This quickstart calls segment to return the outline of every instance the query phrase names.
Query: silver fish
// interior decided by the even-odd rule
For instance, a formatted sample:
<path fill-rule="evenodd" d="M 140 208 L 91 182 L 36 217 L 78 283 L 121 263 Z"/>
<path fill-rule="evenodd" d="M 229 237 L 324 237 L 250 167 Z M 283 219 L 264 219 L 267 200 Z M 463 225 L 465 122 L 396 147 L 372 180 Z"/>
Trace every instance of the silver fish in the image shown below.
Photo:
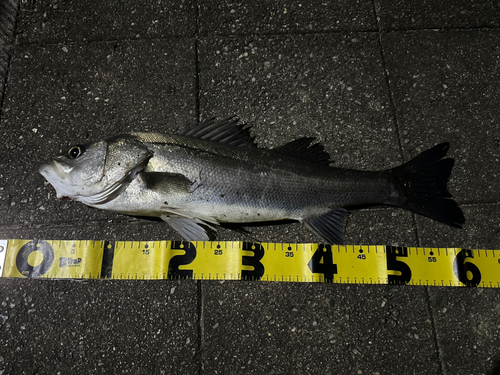
<path fill-rule="evenodd" d="M 312 138 L 301 138 L 274 149 L 257 149 L 248 127 L 237 124 L 237 119 L 231 118 L 221 121 L 210 120 L 174 135 L 154 133 L 133 133 L 115 136 L 104 141 L 71 147 L 66 155 L 56 157 L 51 163 L 40 166 L 39 171 L 54 187 L 59 199 L 70 198 L 92 207 L 132 215 L 158 217 L 164 220 L 186 240 L 209 240 L 214 238 L 216 226 L 226 223 L 276 222 L 286 220 L 300 221 L 329 243 L 344 244 L 344 229 L 348 209 L 368 205 L 388 205 L 402 208 L 457 228 L 465 222 L 462 212 L 447 190 L 447 183 L 454 163 L 453 159 L 444 158 L 449 148 L 447 143 L 440 144 L 424 152 L 402 166 L 380 171 L 362 171 L 330 167 L 330 157 L 319 143 L 314 143 Z"/>

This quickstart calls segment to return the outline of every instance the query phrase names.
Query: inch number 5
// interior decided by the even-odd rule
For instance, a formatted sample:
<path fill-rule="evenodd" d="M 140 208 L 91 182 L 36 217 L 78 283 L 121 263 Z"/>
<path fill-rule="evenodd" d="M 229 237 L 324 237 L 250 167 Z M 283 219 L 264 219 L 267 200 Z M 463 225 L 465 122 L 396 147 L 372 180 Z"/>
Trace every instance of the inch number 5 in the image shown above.
<path fill-rule="evenodd" d="M 386 246 L 387 270 L 393 273 L 388 274 L 388 284 L 407 284 L 411 281 L 412 273 L 410 268 L 405 262 L 397 258 L 407 258 L 409 254 L 408 252 L 408 248 L 404 247 L 400 247 Z"/>

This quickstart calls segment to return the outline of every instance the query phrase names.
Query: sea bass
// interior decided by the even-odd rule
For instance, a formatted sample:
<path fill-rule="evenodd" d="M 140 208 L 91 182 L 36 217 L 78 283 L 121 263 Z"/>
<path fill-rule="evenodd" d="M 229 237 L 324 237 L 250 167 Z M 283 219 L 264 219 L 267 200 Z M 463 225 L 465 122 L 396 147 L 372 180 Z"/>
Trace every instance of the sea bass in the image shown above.
<path fill-rule="evenodd" d="M 216 226 L 228 223 L 274 222 L 288 220 L 300 221 L 330 244 L 344 244 L 344 229 L 348 209 L 370 205 L 388 205 L 402 208 L 457 228 L 465 222 L 462 211 L 447 191 L 447 183 L 455 160 L 445 157 L 450 144 L 442 143 L 422 153 L 407 163 L 395 168 L 379 171 L 363 171 L 330 167 L 330 157 L 321 144 L 315 143 L 313 138 L 300 138 L 275 149 L 263 149 L 256 146 L 248 128 L 238 123 L 236 118 L 219 121 L 210 120 L 176 134 L 143 133 L 139 132 L 115 136 L 106 140 L 84 145 L 73 146 L 66 155 L 56 157 L 51 163 L 40 166 L 39 171 L 55 189 L 59 199 L 69 198 L 93 207 L 130 215 L 157 217 L 165 221 L 186 240 L 214 240 Z"/>

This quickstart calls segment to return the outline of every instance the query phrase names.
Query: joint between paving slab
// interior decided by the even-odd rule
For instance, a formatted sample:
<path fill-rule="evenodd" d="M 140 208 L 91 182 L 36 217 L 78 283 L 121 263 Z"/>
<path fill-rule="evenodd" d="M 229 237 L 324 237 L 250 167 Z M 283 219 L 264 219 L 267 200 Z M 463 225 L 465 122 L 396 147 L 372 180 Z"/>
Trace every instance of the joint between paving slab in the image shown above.
<path fill-rule="evenodd" d="M 398 145 L 403 162 L 405 162 L 401 138 L 400 135 L 399 123 L 397 118 L 396 107 L 389 79 L 389 75 L 386 64 L 385 57 L 382 40 L 382 32 L 379 21 L 379 17 L 376 6 L 374 0 L 372 0 L 373 11 L 378 31 L 378 37 L 380 52 L 382 66 L 384 77 L 386 83 L 387 89 L 389 96 L 389 101 L 393 119 Z M 419 246 L 420 244 L 420 238 L 415 214 L 412 213 L 412 220 L 415 237 Z"/>
<path fill-rule="evenodd" d="M 442 357 L 442 352 L 441 348 L 439 344 L 438 335 L 435 325 L 435 321 L 433 313 L 429 291 L 429 285 L 425 289 L 426 300 L 430 319 L 431 326 L 433 334 L 434 340 L 433 340 L 438 359 L 440 373 L 441 375 L 445 374 L 445 366 L 444 361 Z"/>
<path fill-rule="evenodd" d="M 198 338 L 197 355 L 199 366 L 198 370 L 198 374 L 203 374 L 203 359 L 204 337 L 204 319 L 203 302 L 202 285 L 202 281 L 198 279 L 197 284 L 197 293 L 198 307 L 197 306 L 198 313 Z"/>
<path fill-rule="evenodd" d="M 199 44 L 200 16 L 200 5 L 198 0 L 196 6 L 196 27 L 194 41 L 195 67 L 195 114 L 197 122 L 201 122 L 200 101 L 201 94 L 200 89 Z M 199 365 L 198 370 L 199 375 L 203 374 L 203 360 L 204 338 L 204 320 L 203 299 L 202 280 L 197 280 L 197 296 L 198 328 L 197 356 Z"/>
<path fill-rule="evenodd" d="M 487 206 L 496 205 L 500 204 L 500 202 L 498 201 L 484 201 L 480 202 L 468 201 L 462 201 L 464 202 L 460 202 L 460 206 L 469 206 L 467 207 L 474 206 Z"/>
<path fill-rule="evenodd" d="M 399 125 L 396 112 L 396 108 L 393 95 L 390 84 L 388 71 L 386 63 L 382 40 L 382 31 L 380 27 L 379 21 L 379 17 L 377 13 L 376 7 L 373 0 L 372 3 L 376 20 L 379 45 L 382 67 L 388 93 L 389 93 L 389 101 L 392 114 L 394 121 L 395 128 L 398 145 L 403 161 L 405 161 L 404 158 L 402 145 L 400 135 Z"/>
<path fill-rule="evenodd" d="M 309 30 L 287 31 L 274 31 L 264 32 L 242 33 L 217 33 L 216 36 L 222 38 L 250 38 L 263 37 L 286 36 L 292 36 L 315 35 L 331 35 L 336 34 L 343 35 L 351 33 L 364 33 L 371 34 L 380 32 L 378 29 L 339 29 L 337 30 Z M 207 33 L 200 33 L 199 38 L 211 37 L 211 35 Z"/>
<path fill-rule="evenodd" d="M 400 135 L 399 124 L 397 117 L 393 94 L 389 80 L 389 76 L 386 64 L 385 57 L 382 40 L 380 24 L 379 23 L 379 18 L 375 4 L 373 0 L 372 1 L 373 9 L 376 22 L 378 30 L 378 37 L 380 52 L 382 67 L 385 80 L 389 97 L 389 101 L 393 119 L 394 119 L 394 126 L 396 134 L 398 145 L 402 159 L 405 161 L 404 157 L 402 144 Z M 420 238 L 417 225 L 416 220 L 415 214 L 412 213 L 412 220 L 415 237 L 419 246 L 420 244 Z"/>
<path fill-rule="evenodd" d="M 201 97 L 200 88 L 200 79 L 199 56 L 199 41 L 196 37 L 194 42 L 195 64 L 195 107 L 196 105 L 195 112 L 196 120 L 197 122 L 201 122 L 200 102 L 200 95 Z"/>
<path fill-rule="evenodd" d="M 19 12 L 20 2 L 19 0 L 9 0 L 0 2 L 0 11 L 4 14 L 0 14 L 0 21 L 2 25 L 0 37 L 1 44 L 0 45 L 0 57 L 4 62 L 0 63 L 0 119 L 3 112 L 3 106 L 8 74 L 10 69 L 11 59 L 11 51 L 14 40 L 15 31 Z"/>
<path fill-rule="evenodd" d="M 195 21 L 196 27 L 194 38 L 195 68 L 195 77 L 196 75 L 195 84 L 195 107 L 196 105 L 195 111 L 196 121 L 201 123 L 200 100 L 201 95 L 200 90 L 200 78 L 199 55 L 199 47 L 200 25 L 200 5 L 198 1 L 196 4 L 196 17 Z"/>
<path fill-rule="evenodd" d="M 80 39 L 61 41 L 45 41 L 43 40 L 37 41 L 19 42 L 17 45 L 21 47 L 26 46 L 44 47 L 47 46 L 63 46 L 61 45 L 70 46 L 77 45 L 115 43 L 124 43 L 143 42 L 148 41 L 155 42 L 159 42 L 164 41 L 168 39 L 178 40 L 187 39 L 192 39 L 194 36 L 180 35 L 169 35 L 164 37 L 160 36 L 156 37 L 148 37 L 132 38 L 128 37 L 124 38 L 104 39 L 103 38 L 85 39 Z"/>
<path fill-rule="evenodd" d="M 499 29 L 498 27 L 488 26 L 478 26 L 472 27 L 462 26 L 460 27 L 440 27 L 432 28 L 428 27 L 422 28 L 390 28 L 379 30 L 379 32 L 384 33 L 402 33 L 409 32 L 407 33 L 416 32 L 443 32 L 454 31 L 458 32 L 463 31 L 463 32 L 474 31 L 498 31 Z"/>

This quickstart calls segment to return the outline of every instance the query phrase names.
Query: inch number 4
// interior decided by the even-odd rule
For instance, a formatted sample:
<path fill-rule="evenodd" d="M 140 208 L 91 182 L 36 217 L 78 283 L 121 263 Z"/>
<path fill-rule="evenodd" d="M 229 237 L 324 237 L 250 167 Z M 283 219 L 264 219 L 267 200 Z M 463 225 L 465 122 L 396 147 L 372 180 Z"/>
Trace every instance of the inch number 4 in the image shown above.
<path fill-rule="evenodd" d="M 324 282 L 333 282 L 335 273 L 337 275 L 337 265 L 333 263 L 333 256 L 332 252 L 331 245 L 319 245 L 318 249 L 314 253 L 308 264 L 308 266 L 312 273 L 319 273 L 324 275 Z"/>

